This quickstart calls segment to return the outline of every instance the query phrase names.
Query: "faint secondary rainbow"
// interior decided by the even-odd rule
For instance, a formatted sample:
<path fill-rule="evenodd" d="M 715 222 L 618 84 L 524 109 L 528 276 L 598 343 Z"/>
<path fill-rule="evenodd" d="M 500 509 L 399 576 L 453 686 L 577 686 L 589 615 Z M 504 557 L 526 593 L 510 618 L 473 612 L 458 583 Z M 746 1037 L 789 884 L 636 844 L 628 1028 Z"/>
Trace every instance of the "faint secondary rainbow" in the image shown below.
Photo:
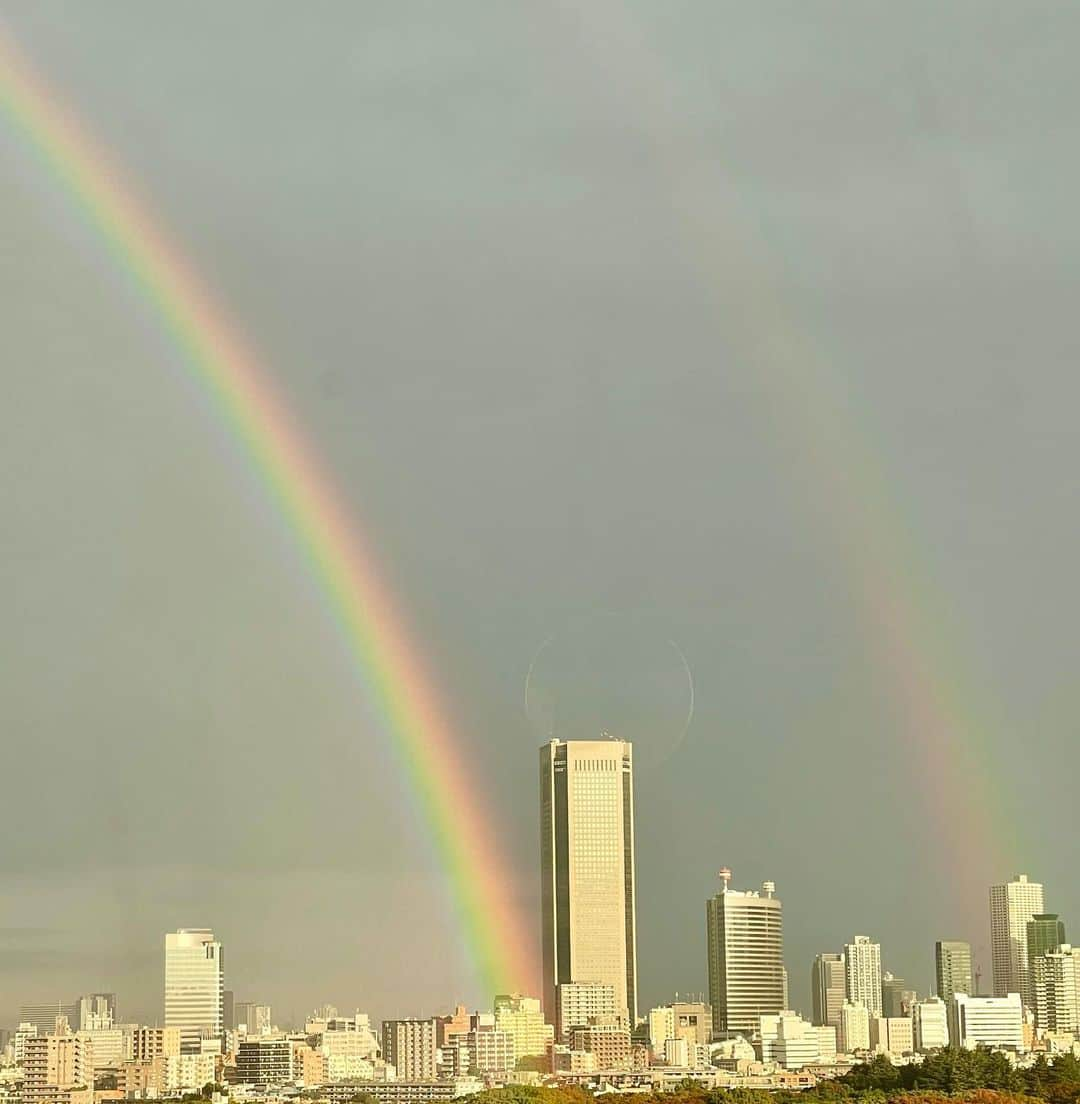
<path fill-rule="evenodd" d="M 348 645 L 350 658 L 386 728 L 439 855 L 458 914 L 462 936 L 479 981 L 488 991 L 534 986 L 540 978 L 533 943 L 509 891 L 514 884 L 494 842 L 499 834 L 486 816 L 434 692 L 406 638 L 404 626 L 329 480 L 289 417 L 262 366 L 228 326 L 204 288 L 157 223 L 122 184 L 112 166 L 20 53 L 11 37 L 0 26 L 0 112 L 36 153 L 101 238 L 152 308 L 229 432 L 236 438 L 307 559 Z"/>
<path fill-rule="evenodd" d="M 676 97 L 665 59 L 636 13 L 624 0 L 582 5 L 563 3 L 559 39 L 593 50 L 586 64 L 602 68 L 613 99 L 634 117 L 651 155 L 662 199 L 670 205 L 689 262 L 722 320 L 717 337 L 753 376 L 767 421 L 798 449 L 797 488 L 817 516 L 827 520 L 829 550 L 843 564 L 873 668 L 888 685 L 894 716 L 917 764 L 913 800 L 921 801 L 935 822 L 936 864 L 959 888 L 971 922 L 983 925 L 986 885 L 1021 868 L 1023 819 L 993 762 L 1000 711 L 991 692 L 965 665 L 947 597 L 934 583 L 917 530 L 888 477 L 883 449 L 871 439 L 872 415 L 860 406 L 831 353 L 809 337 L 780 295 L 775 270 L 783 261 L 765 240 L 731 176 L 683 137 L 689 124 L 672 107 Z"/>

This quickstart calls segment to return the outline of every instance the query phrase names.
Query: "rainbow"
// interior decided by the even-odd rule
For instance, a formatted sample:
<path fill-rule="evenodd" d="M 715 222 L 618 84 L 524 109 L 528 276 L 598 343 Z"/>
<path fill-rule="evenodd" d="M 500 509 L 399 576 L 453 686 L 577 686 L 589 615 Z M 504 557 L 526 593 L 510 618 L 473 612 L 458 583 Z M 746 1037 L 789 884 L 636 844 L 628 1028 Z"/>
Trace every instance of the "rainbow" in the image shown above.
<path fill-rule="evenodd" d="M 880 678 L 919 786 L 911 793 L 934 825 L 935 849 L 932 859 L 973 931 L 985 925 L 986 886 L 1021 868 L 1036 851 L 1021 837 L 1025 818 L 994 768 L 995 748 L 1010 746 L 999 730 L 1003 708 L 994 701 L 993 688 L 967 666 L 951 601 L 932 578 L 928 552 L 886 469 L 882 447 L 872 439 L 873 413 L 859 407 L 857 391 L 829 350 L 810 338 L 780 294 L 776 270 L 784 262 L 758 229 L 751 198 L 739 193 L 734 175 L 709 162 L 686 136 L 688 123 L 675 108 L 679 98 L 666 61 L 629 5 L 613 0 L 589 5 L 564 5 L 563 17 L 574 26 L 566 38 L 599 51 L 585 63 L 601 65 L 620 104 L 630 104 L 657 178 L 657 192 L 667 203 L 689 264 L 716 309 L 718 342 L 751 371 L 765 425 L 798 454 L 791 467 L 798 494 L 809 515 L 821 525 L 828 554 L 842 566 L 865 641 L 870 672 Z"/>
<path fill-rule="evenodd" d="M 430 682 L 408 640 L 402 620 L 330 481 L 286 411 L 264 366 L 228 326 L 223 315 L 159 224 L 121 181 L 117 172 L 23 57 L 10 35 L 0 27 L 0 113 L 42 162 L 141 293 L 229 433 L 236 439 L 314 574 L 346 644 L 350 658 L 387 733 L 445 871 L 463 940 L 478 982 L 488 994 L 504 989 L 531 989 L 540 979 L 532 939 L 507 891 L 513 882 L 494 842 L 497 834 L 461 761 L 460 751 Z"/>

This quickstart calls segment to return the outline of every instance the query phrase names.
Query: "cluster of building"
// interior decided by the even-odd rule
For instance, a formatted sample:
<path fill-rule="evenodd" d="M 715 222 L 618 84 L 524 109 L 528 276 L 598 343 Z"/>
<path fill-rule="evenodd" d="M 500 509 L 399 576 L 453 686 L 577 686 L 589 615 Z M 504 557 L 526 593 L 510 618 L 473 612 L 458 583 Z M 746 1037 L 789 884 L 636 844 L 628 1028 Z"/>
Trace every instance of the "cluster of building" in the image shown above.
<path fill-rule="evenodd" d="M 72 1003 L 25 1007 L 15 1034 L 1 1041 L 0 1104 L 91 1104 L 106 1100 L 154 1099 L 227 1084 L 232 1096 L 292 1096 L 306 1089 L 329 1101 L 348 1101 L 361 1091 L 386 1104 L 452 1099 L 494 1084 L 550 1079 L 628 1088 L 677 1086 L 689 1074 L 709 1086 L 803 1087 L 877 1053 L 905 1063 L 944 1046 L 996 1048 L 1021 1061 L 1033 1051 L 1080 1053 L 1080 951 L 1067 943 L 1062 919 L 1044 911 L 1043 887 L 1022 875 L 989 890 L 993 993 L 980 994 L 969 943 L 943 940 L 935 948 L 935 993 L 923 998 L 883 967 L 881 945 L 863 934 L 813 960 L 811 971 L 812 1009 L 808 1019 L 791 1009 L 784 956 L 782 904 L 771 881 L 750 892 L 731 887 L 731 870 L 721 870 L 721 890 L 705 904 L 707 994 L 638 1012 L 632 749 L 625 741 L 552 741 L 540 750 L 543 992 L 497 995 L 489 1012 L 458 1007 L 444 1015 L 384 1020 L 376 1032 L 366 1014 L 320 1007 L 300 1026 L 279 1030 L 268 1004 L 235 1001 L 225 985 L 224 948 L 209 929 L 184 929 L 165 935 L 163 1027 L 119 1023 L 114 994 L 93 993 Z"/>

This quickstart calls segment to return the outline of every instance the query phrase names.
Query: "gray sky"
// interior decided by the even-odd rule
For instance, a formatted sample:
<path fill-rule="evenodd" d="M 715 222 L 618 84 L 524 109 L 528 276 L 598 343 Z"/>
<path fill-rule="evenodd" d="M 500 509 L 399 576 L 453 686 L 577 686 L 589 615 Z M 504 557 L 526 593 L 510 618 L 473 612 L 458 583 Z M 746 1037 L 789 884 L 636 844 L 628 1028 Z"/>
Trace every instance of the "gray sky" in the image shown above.
<path fill-rule="evenodd" d="M 886 966 L 927 990 L 935 938 L 971 938 L 989 977 L 985 886 L 1023 864 L 1073 931 L 1080 918 L 1073 862 L 1078 631 L 1076 474 L 1078 193 L 1076 7 L 1035 3 L 485 4 L 0 3 L 21 45 L 153 206 L 244 333 L 341 486 L 439 684 L 515 869 L 511 891 L 531 914 L 537 901 L 536 732 L 522 709 L 524 676 L 541 641 L 591 625 L 628 624 L 625 726 L 655 715 L 662 760 L 638 771 L 639 962 L 644 1004 L 705 987 L 703 903 L 724 863 L 742 886 L 773 878 L 785 903 L 787 960 L 795 1003 L 805 1005 L 810 957 L 863 932 L 882 939 Z M 160 1010 L 160 936 L 168 927 L 212 925 L 222 938 L 236 998 L 269 1000 L 284 1018 L 327 1000 L 383 1015 L 479 1001 L 458 946 L 436 862 L 313 583 L 275 515 L 138 295 L 5 122 L 0 128 L 0 262 L 4 401 L 0 410 L 0 691 L 5 708 L 0 1023 L 13 1023 L 20 1001 L 116 988 L 127 1014 L 152 1019 Z M 911 618 L 907 644 L 960 706 L 939 726 L 920 718 L 865 600 L 869 578 Z M 695 674 L 696 714 L 683 741 L 669 670 L 639 669 L 675 639 Z M 974 768 L 947 771 L 948 809 L 933 794 L 927 763 L 957 764 L 955 720 L 969 726 Z M 604 669 L 604 692 L 619 697 L 617 662 Z"/>

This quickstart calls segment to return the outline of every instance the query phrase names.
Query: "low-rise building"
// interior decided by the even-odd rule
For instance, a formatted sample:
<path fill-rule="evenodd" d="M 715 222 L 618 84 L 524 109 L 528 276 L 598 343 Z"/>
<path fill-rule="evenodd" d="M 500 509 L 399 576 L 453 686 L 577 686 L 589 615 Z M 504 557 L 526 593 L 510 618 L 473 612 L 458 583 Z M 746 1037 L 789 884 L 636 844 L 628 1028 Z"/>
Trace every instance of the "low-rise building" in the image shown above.
<path fill-rule="evenodd" d="M 596 1066 L 598 1070 L 632 1069 L 632 1047 L 630 1030 L 621 1016 L 592 1016 L 586 1025 L 571 1028 L 569 1046 L 571 1051 L 588 1051 L 595 1055 Z"/>
<path fill-rule="evenodd" d="M 913 1024 L 911 1017 L 906 1016 L 873 1017 L 870 1022 L 870 1036 L 871 1048 L 877 1053 L 886 1054 L 896 1057 L 908 1055 L 914 1052 Z"/>
<path fill-rule="evenodd" d="M 954 997 L 950 1009 L 949 1035 L 953 1045 L 970 1049 L 982 1047 L 1009 1049 L 1017 1051 L 1024 1051 L 1024 1013 L 1020 994 L 1012 993 L 999 997 L 978 997 L 957 993 Z"/>
<path fill-rule="evenodd" d="M 833 1062 L 836 1058 L 836 1029 L 830 1025 L 815 1026 L 792 1011 L 784 1011 L 775 1015 L 768 1015 L 759 1017 L 759 1032 L 762 1062 L 774 1062 L 784 1069 L 793 1070 L 801 1069 L 808 1065 Z"/>
<path fill-rule="evenodd" d="M 378 1104 L 428 1104 L 434 1102 L 453 1100 L 479 1092 L 485 1087 L 480 1080 L 473 1078 L 459 1078 L 451 1080 L 343 1082 L 327 1085 L 320 1095 L 332 1104 L 346 1104 L 356 1094 L 366 1094 L 374 1097 Z"/>

